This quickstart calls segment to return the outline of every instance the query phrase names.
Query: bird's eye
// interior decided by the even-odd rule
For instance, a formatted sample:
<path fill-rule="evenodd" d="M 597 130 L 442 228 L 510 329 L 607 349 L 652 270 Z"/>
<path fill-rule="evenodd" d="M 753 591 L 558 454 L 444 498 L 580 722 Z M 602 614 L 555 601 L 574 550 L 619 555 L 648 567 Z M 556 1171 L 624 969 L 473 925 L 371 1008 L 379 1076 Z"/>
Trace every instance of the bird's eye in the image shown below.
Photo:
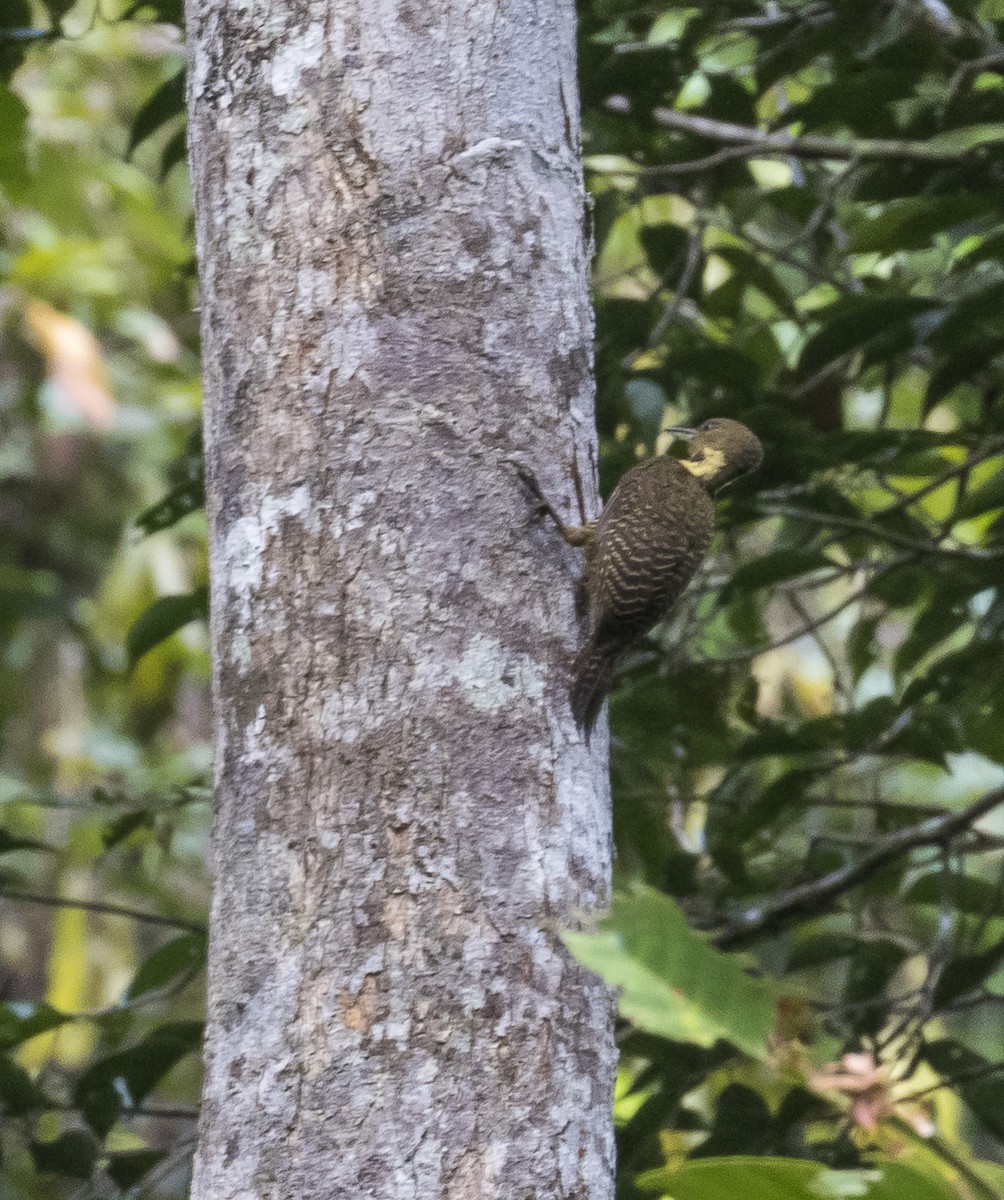
<path fill-rule="evenodd" d="M 720 419 L 709 419 L 703 423 L 700 427 L 702 431 L 714 429 L 721 424 Z"/>

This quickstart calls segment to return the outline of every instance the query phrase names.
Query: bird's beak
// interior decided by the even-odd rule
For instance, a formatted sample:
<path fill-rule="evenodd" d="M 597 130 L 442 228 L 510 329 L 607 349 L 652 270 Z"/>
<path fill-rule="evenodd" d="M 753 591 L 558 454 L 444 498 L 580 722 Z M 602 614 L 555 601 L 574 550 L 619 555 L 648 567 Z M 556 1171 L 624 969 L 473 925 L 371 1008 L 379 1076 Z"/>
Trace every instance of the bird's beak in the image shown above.
<path fill-rule="evenodd" d="M 687 427 L 667 427 L 661 432 L 670 433 L 681 437 L 690 438 L 696 435 L 697 430 Z"/>

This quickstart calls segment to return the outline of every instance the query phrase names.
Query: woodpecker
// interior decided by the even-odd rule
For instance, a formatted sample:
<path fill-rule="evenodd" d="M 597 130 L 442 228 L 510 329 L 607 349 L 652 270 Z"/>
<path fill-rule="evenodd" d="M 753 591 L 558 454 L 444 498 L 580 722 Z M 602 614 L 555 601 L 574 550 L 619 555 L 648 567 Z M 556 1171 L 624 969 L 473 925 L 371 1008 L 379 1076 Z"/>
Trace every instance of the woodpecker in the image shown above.
<path fill-rule="evenodd" d="M 715 417 L 696 429 L 674 428 L 667 431 L 690 439 L 689 452 L 684 460 L 665 455 L 647 459 L 623 474 L 599 519 L 579 527 L 564 524 L 543 495 L 535 479 L 522 467 L 520 473 L 567 543 L 585 550 L 585 567 L 579 590 L 588 612 L 589 632 L 573 663 L 570 697 L 573 715 L 587 742 L 613 680 L 620 654 L 667 615 L 679 599 L 708 550 L 714 530 L 713 494 L 730 481 L 759 467 L 764 456 L 760 442 L 748 428 L 735 420 Z"/>

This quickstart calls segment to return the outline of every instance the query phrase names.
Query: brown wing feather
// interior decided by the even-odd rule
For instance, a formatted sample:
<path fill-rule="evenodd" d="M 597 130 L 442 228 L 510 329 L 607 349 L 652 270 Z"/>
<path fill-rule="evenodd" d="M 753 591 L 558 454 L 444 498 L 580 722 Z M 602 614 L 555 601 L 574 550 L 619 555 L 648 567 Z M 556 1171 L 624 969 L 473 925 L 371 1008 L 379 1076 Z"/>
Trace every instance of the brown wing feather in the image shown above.
<path fill-rule="evenodd" d="M 576 721 L 589 734 L 612 682 L 618 654 L 669 613 L 688 584 L 710 545 L 714 522 L 714 506 L 704 486 L 674 459 L 663 457 L 648 460 L 624 474 L 598 522 L 587 555 L 585 584 L 590 610 L 591 635 L 577 657 L 571 699 Z"/>
<path fill-rule="evenodd" d="M 663 456 L 639 465 L 624 475 L 599 520 L 587 568 L 587 585 L 593 634 L 603 641 L 629 643 L 667 614 L 679 598 L 708 549 L 713 532 L 714 510 L 710 496 L 700 482 L 675 460 Z"/>

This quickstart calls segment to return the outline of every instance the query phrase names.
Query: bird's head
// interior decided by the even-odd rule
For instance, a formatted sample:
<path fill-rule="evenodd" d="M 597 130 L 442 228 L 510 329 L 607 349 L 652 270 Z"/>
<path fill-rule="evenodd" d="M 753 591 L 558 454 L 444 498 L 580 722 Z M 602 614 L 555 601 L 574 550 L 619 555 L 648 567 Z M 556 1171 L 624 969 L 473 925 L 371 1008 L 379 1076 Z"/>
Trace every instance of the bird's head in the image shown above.
<path fill-rule="evenodd" d="M 762 464 L 764 453 L 760 441 L 744 424 L 728 418 L 713 418 L 705 422 L 695 430 L 676 427 L 666 430 L 690 438 L 689 453 L 680 464 L 702 481 L 709 491 L 714 491 L 740 476 L 756 470 Z"/>

